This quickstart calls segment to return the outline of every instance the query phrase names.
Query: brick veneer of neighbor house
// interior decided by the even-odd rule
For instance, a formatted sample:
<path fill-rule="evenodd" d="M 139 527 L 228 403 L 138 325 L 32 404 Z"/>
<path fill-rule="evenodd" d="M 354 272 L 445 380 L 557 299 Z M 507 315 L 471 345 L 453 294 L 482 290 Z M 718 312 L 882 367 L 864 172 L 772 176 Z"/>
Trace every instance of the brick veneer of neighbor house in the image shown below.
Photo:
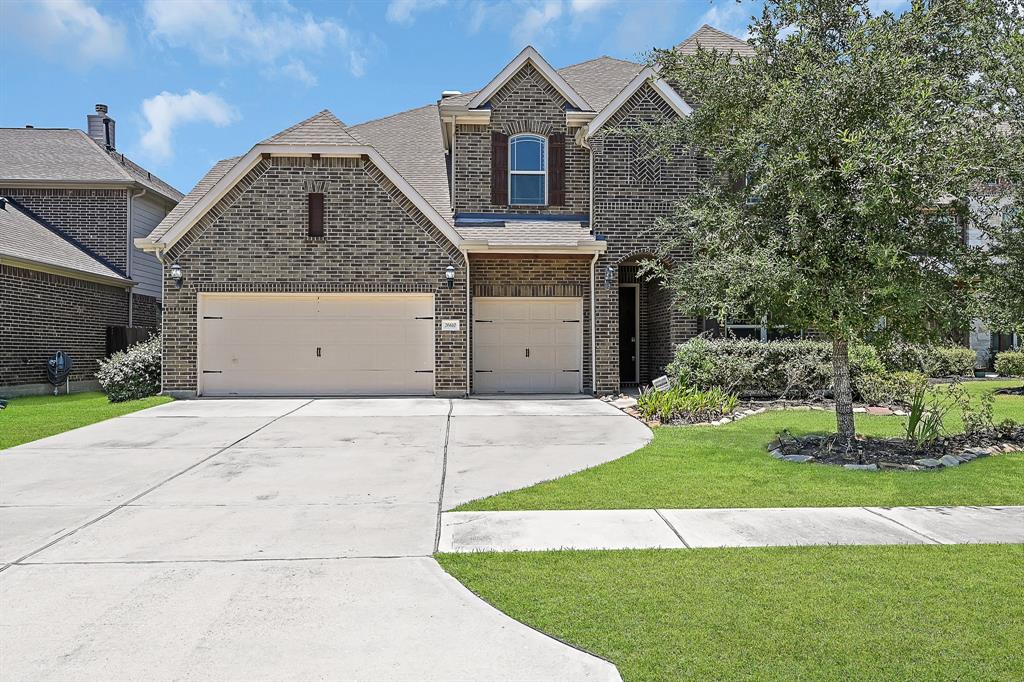
<path fill-rule="evenodd" d="M 700 183 L 713 175 L 711 163 L 682 148 L 673 149 L 671 161 L 647 157 L 636 141 L 624 135 L 614 133 L 614 128 L 625 128 L 661 121 L 676 115 L 649 84 L 644 84 L 590 141 L 594 162 L 594 205 L 591 214 L 591 227 L 607 239 L 608 250 L 597 260 L 596 273 L 599 281 L 595 291 L 596 303 L 597 393 L 617 392 L 620 387 L 618 344 L 618 268 L 620 264 L 651 254 L 659 243 L 652 231 L 658 219 L 671 214 L 674 203 L 687 194 L 698 191 Z M 641 381 L 647 381 L 660 372 L 671 358 L 672 347 L 699 333 L 698 319 L 685 317 L 674 308 L 667 292 L 641 303 L 651 310 L 643 317 L 640 334 L 653 344 L 640 351 Z M 604 286 L 608 265 L 612 268 L 609 286 Z M 687 259 L 688 253 L 677 253 L 673 259 Z"/>
<path fill-rule="evenodd" d="M 168 253 L 166 260 L 180 264 L 185 278 L 179 290 L 165 272 L 164 293 L 164 391 L 189 394 L 197 391 L 197 294 L 201 292 L 249 292 L 364 293 L 392 292 L 431 293 L 435 298 L 435 393 L 439 395 L 464 395 L 467 389 L 466 331 L 467 327 L 465 276 L 462 255 L 371 162 L 350 158 L 303 158 L 277 157 L 261 161 Z M 307 238 L 306 198 L 310 181 L 324 182 L 324 238 Z M 444 272 L 449 264 L 458 268 L 453 290 L 446 287 Z M 440 331 L 441 319 L 460 321 L 459 332 Z"/>
<path fill-rule="evenodd" d="M 581 298 L 583 302 L 583 387 L 585 392 L 590 392 L 592 383 L 591 361 L 590 306 L 590 256 L 522 255 L 476 255 L 470 254 L 470 276 L 472 297 L 564 297 Z"/>
<path fill-rule="evenodd" d="M 587 213 L 589 204 L 589 161 L 586 150 L 572 142 L 578 128 L 567 128 L 565 112 L 566 99 L 528 62 L 490 100 L 491 109 L 489 126 L 459 124 L 456 131 L 454 160 L 454 208 L 458 212 L 573 214 Z M 511 136 L 518 133 L 534 133 L 547 137 L 553 133 L 562 133 L 566 135 L 565 206 L 516 206 L 491 204 L 491 132 L 500 132 Z"/>
<path fill-rule="evenodd" d="M 127 325 L 127 289 L 36 271 L 0 265 L 0 386 L 17 386 L 27 384 L 43 384 L 47 382 L 46 365 L 48 359 L 58 350 L 69 353 L 74 363 L 70 381 L 89 381 L 94 379 L 98 360 L 106 355 L 105 325 Z"/>
<path fill-rule="evenodd" d="M 136 294 L 132 294 L 132 310 L 133 326 L 147 329 L 155 333 L 159 333 L 161 326 L 161 322 L 162 308 L 160 300 L 154 297 Z"/>
<path fill-rule="evenodd" d="M 86 247 L 122 272 L 127 270 L 127 190 L 117 189 L 13 188 L 0 188 L 0 195 L 12 198 Z"/>

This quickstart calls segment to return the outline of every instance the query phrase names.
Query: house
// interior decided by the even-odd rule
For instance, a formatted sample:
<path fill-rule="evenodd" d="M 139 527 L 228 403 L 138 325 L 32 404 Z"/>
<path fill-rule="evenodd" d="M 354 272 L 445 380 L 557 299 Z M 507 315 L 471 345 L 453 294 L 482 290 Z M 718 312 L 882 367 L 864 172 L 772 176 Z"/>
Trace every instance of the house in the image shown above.
<path fill-rule="evenodd" d="M 108 328 L 158 330 L 161 318 L 161 267 L 154 255 L 134 247 L 133 239 L 148 235 L 182 197 L 181 193 L 115 150 L 115 124 L 105 105 L 96 105 L 96 113 L 87 116 L 87 129 L 0 128 L 0 395 L 48 392 L 46 360 L 61 349 L 75 362 L 70 379 L 73 388 L 95 388 L 96 361 L 107 355 Z"/>
<path fill-rule="evenodd" d="M 712 173 L 708 161 L 681 147 L 666 161 L 623 130 L 691 113 L 690 107 L 675 89 L 644 64 L 603 57 L 555 70 L 533 47 L 527 47 L 479 90 L 468 93 L 445 91 L 436 103 L 350 127 L 327 109 L 258 143 L 242 155 L 218 162 L 139 246 L 164 262 L 164 392 L 180 395 L 283 395 L 529 393 L 610 393 L 661 374 L 676 345 L 699 332 L 701 321 L 680 315 L 666 290 L 637 276 L 638 265 L 657 246 L 648 228 Z M 705 41 L 744 51 L 748 44 L 705 26 L 680 49 Z"/>

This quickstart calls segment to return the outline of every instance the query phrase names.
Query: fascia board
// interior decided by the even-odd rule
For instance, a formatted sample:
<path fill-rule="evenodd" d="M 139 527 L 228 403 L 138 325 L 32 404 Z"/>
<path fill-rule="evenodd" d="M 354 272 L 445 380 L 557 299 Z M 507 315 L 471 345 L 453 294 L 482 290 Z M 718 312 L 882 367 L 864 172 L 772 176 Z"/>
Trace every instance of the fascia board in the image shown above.
<path fill-rule="evenodd" d="M 680 116 L 687 116 L 692 113 L 692 109 L 665 80 L 657 77 L 657 72 L 650 67 L 646 67 L 603 109 L 593 119 L 586 127 L 586 137 L 592 136 L 605 125 L 608 121 L 644 83 L 650 80 L 654 89 L 673 109 Z"/>
<path fill-rule="evenodd" d="M 484 104 L 528 61 L 543 74 L 546 79 L 575 107 L 582 110 L 593 110 L 587 101 L 569 85 L 532 46 L 526 46 L 497 76 L 475 95 L 473 99 L 468 103 L 467 108 L 476 109 Z"/>
<path fill-rule="evenodd" d="M 30 270 L 63 276 L 73 279 L 98 283 L 128 289 L 134 286 L 136 282 L 127 278 L 115 277 L 110 277 L 48 263 L 6 255 L 0 255 L 0 264 L 3 264 Z"/>
<path fill-rule="evenodd" d="M 590 242 L 579 242 L 577 247 L 551 246 L 524 244 L 520 245 L 512 244 L 491 245 L 485 242 L 467 242 L 463 244 L 463 250 L 469 253 L 532 253 L 563 254 L 598 253 L 607 251 L 607 242 L 600 241 Z"/>
<path fill-rule="evenodd" d="M 183 215 L 176 225 L 155 242 L 152 250 L 163 251 L 169 250 L 190 228 L 246 174 L 254 167 L 264 153 L 268 153 L 272 156 L 302 156 L 316 154 L 326 157 L 344 157 L 355 158 L 367 156 L 413 203 L 457 248 L 462 239 L 450 224 L 374 149 L 368 146 L 328 145 L 285 145 L 269 143 L 256 145 L 217 182 L 206 195 Z"/>

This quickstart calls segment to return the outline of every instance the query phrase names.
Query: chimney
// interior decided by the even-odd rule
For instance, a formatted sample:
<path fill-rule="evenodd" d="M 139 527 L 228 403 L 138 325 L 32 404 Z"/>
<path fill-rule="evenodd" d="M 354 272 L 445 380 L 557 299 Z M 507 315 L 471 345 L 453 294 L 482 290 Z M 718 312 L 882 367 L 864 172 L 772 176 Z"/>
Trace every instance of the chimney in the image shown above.
<path fill-rule="evenodd" d="M 108 109 L 107 105 L 103 104 L 96 104 L 95 108 L 96 114 L 91 114 L 87 116 L 87 132 L 89 136 L 101 145 L 108 150 L 115 150 L 115 121 L 107 115 Z"/>
<path fill-rule="evenodd" d="M 444 90 L 441 94 L 441 98 L 442 100 L 463 94 L 461 91 L 455 90 Z"/>

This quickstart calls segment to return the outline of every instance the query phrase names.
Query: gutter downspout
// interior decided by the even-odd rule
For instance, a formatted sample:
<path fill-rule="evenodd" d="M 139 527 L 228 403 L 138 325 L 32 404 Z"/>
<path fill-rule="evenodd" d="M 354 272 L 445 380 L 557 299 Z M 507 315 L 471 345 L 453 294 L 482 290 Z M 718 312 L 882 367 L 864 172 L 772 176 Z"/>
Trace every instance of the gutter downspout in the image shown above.
<path fill-rule="evenodd" d="M 471 303 L 470 274 L 470 261 L 468 253 L 464 250 L 460 250 L 464 259 L 466 270 L 466 353 L 466 373 L 467 385 L 466 396 L 468 397 L 471 393 L 472 359 L 472 326 Z"/>

